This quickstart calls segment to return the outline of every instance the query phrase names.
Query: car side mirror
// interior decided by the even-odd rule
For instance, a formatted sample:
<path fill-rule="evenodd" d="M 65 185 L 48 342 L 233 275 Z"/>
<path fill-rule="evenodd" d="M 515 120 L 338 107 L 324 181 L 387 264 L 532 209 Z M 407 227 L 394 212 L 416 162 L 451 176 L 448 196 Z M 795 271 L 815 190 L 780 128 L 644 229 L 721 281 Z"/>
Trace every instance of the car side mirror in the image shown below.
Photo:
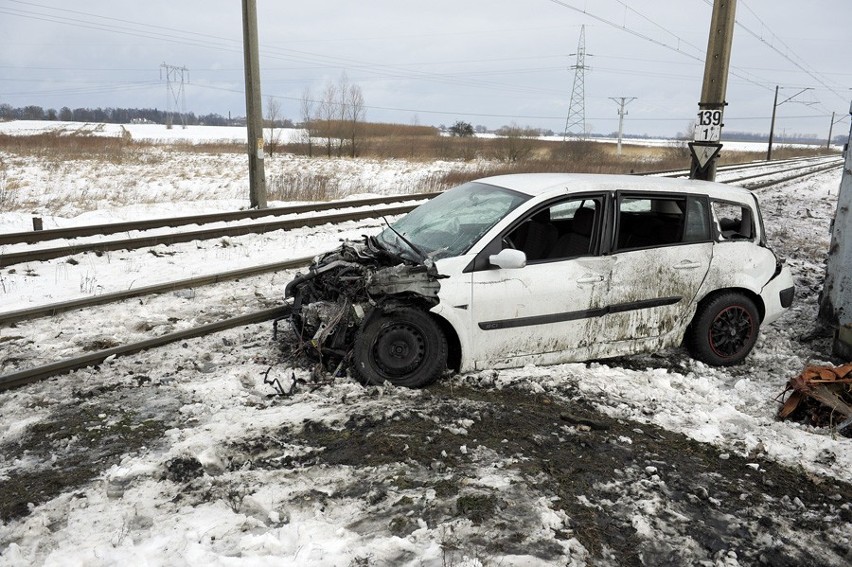
<path fill-rule="evenodd" d="M 507 248 L 500 251 L 498 254 L 489 256 L 489 263 L 502 269 L 516 269 L 525 267 L 527 261 L 526 254 L 522 251 L 510 248 Z"/>

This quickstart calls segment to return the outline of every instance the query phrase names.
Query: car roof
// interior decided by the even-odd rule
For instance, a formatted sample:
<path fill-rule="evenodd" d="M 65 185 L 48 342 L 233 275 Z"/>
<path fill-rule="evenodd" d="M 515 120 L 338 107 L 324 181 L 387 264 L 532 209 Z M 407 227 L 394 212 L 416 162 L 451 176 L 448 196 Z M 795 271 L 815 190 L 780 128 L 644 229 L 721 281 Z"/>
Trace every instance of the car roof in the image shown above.
<path fill-rule="evenodd" d="M 630 191 L 634 190 L 707 195 L 714 198 L 750 202 L 754 201 L 751 192 L 743 188 L 712 182 L 696 180 L 634 175 L 563 173 L 527 173 L 494 176 L 475 180 L 478 182 L 497 186 L 520 192 L 534 197 L 588 191 Z"/>

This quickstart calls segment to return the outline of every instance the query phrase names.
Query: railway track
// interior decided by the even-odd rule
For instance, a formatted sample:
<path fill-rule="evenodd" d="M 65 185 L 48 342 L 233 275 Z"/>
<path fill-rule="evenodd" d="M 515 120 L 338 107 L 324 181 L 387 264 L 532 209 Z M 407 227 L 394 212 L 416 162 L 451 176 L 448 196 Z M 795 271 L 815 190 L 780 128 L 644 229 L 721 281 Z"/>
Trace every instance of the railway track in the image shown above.
<path fill-rule="evenodd" d="M 743 187 L 752 190 L 758 190 L 826 171 L 841 168 L 843 164 L 842 160 L 822 164 L 806 165 L 788 169 L 782 172 L 791 174 L 775 179 L 767 179 L 753 183 L 744 184 Z M 725 181 L 723 183 L 734 184 L 745 182 L 775 174 L 756 174 Z"/>
<path fill-rule="evenodd" d="M 783 160 L 776 160 L 768 162 L 762 160 L 736 164 L 721 166 L 717 168 L 717 173 L 723 173 L 747 169 L 753 169 L 771 166 L 781 166 L 801 164 L 811 162 L 819 162 L 825 160 L 827 156 L 819 156 L 815 157 L 800 157 Z M 690 171 L 687 169 L 678 169 L 676 170 L 664 170 L 658 171 L 638 173 L 634 175 L 649 176 L 676 177 L 681 177 L 689 175 Z"/>
<path fill-rule="evenodd" d="M 245 314 L 194 328 L 167 334 L 162 336 L 66 359 L 61 361 L 0 376 L 0 390 L 17 387 L 55 376 L 65 374 L 77 369 L 99 364 L 110 357 L 127 355 L 179 341 L 197 337 L 223 330 L 273 319 L 286 314 L 286 307 L 276 307 Z M 305 257 L 228 272 L 175 281 L 131 290 L 0 314 L 0 325 L 14 323 L 97 305 L 101 305 L 140 296 L 193 287 L 270 272 L 306 266 L 310 262 L 310 258 Z M 839 167 L 842 161 L 802 165 L 783 170 L 787 175 L 751 184 L 749 188 L 760 189 Z M 779 174 L 775 172 L 750 175 L 726 183 L 734 183 Z M 346 217 L 346 213 L 322 217 L 316 225 L 331 222 L 329 218 Z M 414 205 L 392 208 L 404 212 L 411 209 Z M 375 210 L 371 214 L 355 217 L 359 219 L 378 216 Z M 401 214 L 383 210 L 380 214 Z M 351 216 L 340 220 L 354 220 Z"/>
<path fill-rule="evenodd" d="M 88 252 L 101 253 L 118 250 L 131 250 L 186 242 L 264 233 L 277 230 L 292 230 L 296 228 L 314 227 L 326 224 L 403 214 L 415 208 L 418 204 L 411 204 L 378 208 L 366 207 L 356 211 L 292 219 L 269 221 L 208 229 L 188 231 L 152 236 L 77 244 L 73 243 L 57 247 L 25 250 L 0 254 L 0 268 L 28 262 L 48 260 Z"/>
<path fill-rule="evenodd" d="M 376 198 L 356 201 L 342 201 L 320 204 L 316 210 L 329 210 L 347 207 L 360 207 L 361 210 L 312 217 L 270 221 L 141 237 L 83 243 L 69 243 L 61 246 L 0 253 L 0 268 L 29 262 L 49 260 L 87 252 L 102 253 L 119 250 L 129 250 L 201 240 L 238 236 L 322 225 L 405 213 L 418 205 L 414 204 L 376 208 L 375 205 L 387 205 L 404 201 L 420 201 L 434 197 L 436 192 L 412 195 Z M 22 232 L 0 235 L 0 245 L 29 244 L 63 238 L 71 239 L 94 235 L 103 235 L 138 230 L 259 218 L 265 216 L 277 216 L 313 211 L 308 204 L 290 207 L 282 207 L 260 211 L 256 210 L 170 218 L 42 231 Z M 807 162 L 787 170 L 803 171 L 825 163 L 825 158 L 807 158 L 800 160 L 791 160 L 772 165 L 791 165 Z M 731 184 L 772 176 L 778 173 L 771 171 L 725 180 Z M 765 163 L 731 166 L 726 171 L 768 167 Z M 770 180 L 765 183 L 757 183 L 745 187 L 758 188 L 773 185 L 774 181 Z M 842 160 L 836 158 L 831 160 L 832 164 L 821 167 L 840 167 Z M 679 174 L 666 175 L 673 178 Z"/>
<path fill-rule="evenodd" d="M 289 307 L 283 306 L 258 311 L 189 329 L 168 334 L 138 342 L 111 348 L 12 373 L 0 376 L 0 391 L 21 386 L 49 378 L 66 374 L 78 369 L 101 364 L 110 357 L 125 356 L 180 341 L 199 337 L 221 331 L 277 318 L 286 315 Z"/>
<path fill-rule="evenodd" d="M 439 193 L 427 193 L 381 197 L 343 201 L 336 201 L 260 209 L 255 209 L 176 217 L 82 226 L 36 231 L 28 231 L 0 234 L 0 245 L 19 244 L 24 243 L 29 244 L 60 239 L 71 239 L 89 236 L 113 234 L 192 225 L 197 225 L 257 219 L 270 216 L 281 216 L 355 207 L 366 207 L 410 201 L 430 199 Z"/>
<path fill-rule="evenodd" d="M 122 301 L 133 298 L 182 290 L 274 272 L 308 266 L 313 257 L 303 257 L 294 259 L 218 273 L 172 281 L 138 288 L 77 299 L 68 301 L 42 305 L 36 307 L 0 313 L 0 327 L 10 325 L 43 317 L 48 317 L 63 313 Z"/>

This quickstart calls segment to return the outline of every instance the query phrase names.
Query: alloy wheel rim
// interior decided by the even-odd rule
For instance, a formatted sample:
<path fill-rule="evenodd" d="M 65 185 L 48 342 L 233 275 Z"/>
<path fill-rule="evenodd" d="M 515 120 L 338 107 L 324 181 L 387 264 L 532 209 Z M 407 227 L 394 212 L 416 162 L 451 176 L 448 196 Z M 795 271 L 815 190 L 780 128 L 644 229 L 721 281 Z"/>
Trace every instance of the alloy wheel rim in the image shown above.
<path fill-rule="evenodd" d="M 743 306 L 735 305 L 726 308 L 719 313 L 713 321 L 709 330 L 709 340 L 710 346 L 714 353 L 723 358 L 732 358 L 743 350 L 750 340 L 753 332 L 753 322 L 751 314 Z"/>

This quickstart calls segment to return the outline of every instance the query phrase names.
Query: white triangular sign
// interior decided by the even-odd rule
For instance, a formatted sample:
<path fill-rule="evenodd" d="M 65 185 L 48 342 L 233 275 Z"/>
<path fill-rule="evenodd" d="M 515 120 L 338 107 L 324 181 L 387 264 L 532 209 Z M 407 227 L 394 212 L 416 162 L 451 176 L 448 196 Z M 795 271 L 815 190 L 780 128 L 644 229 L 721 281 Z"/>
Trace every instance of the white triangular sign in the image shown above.
<path fill-rule="evenodd" d="M 716 148 L 705 146 L 700 146 L 694 149 L 696 158 L 701 168 L 705 168 L 707 164 L 716 152 Z"/>
<path fill-rule="evenodd" d="M 700 169 L 705 169 L 707 165 L 720 150 L 721 148 L 721 144 L 703 145 L 705 144 L 690 143 L 689 145 L 692 153 L 699 165 Z"/>

